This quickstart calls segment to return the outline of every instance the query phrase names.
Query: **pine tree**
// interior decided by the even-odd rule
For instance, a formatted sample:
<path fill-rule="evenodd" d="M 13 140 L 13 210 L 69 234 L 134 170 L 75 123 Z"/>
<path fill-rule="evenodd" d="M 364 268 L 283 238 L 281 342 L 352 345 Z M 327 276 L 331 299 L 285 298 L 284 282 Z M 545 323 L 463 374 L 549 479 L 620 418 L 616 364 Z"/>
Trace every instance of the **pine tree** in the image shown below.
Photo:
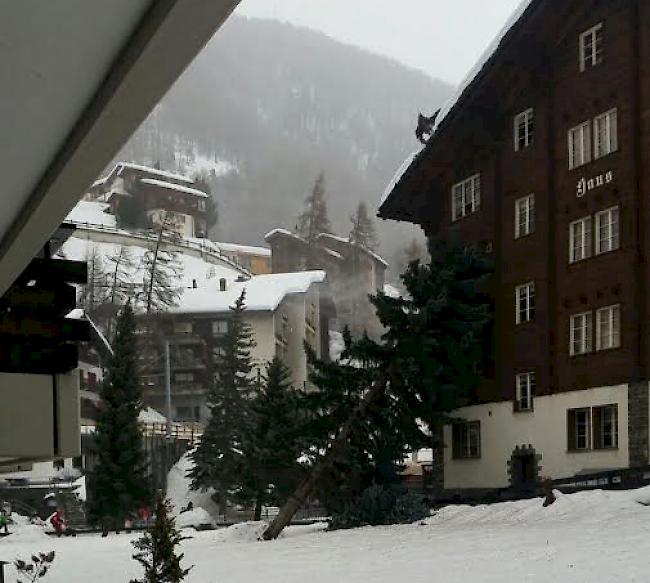
<path fill-rule="evenodd" d="M 360 245 L 372 251 L 376 250 L 377 246 L 377 238 L 372 218 L 369 216 L 366 203 L 362 200 L 358 206 L 355 215 L 351 216 L 352 229 L 349 238 L 350 242 L 356 244 Z"/>
<path fill-rule="evenodd" d="M 188 538 L 182 536 L 175 526 L 175 520 L 171 515 L 171 507 L 169 502 L 159 495 L 155 509 L 155 521 L 149 530 L 140 538 L 132 543 L 138 552 L 132 556 L 144 567 L 145 572 L 143 580 L 132 580 L 131 583 L 180 583 L 186 576 L 192 567 L 185 569 L 181 568 L 181 562 L 184 558 L 184 554 L 177 555 L 175 549 L 182 541 Z"/>
<path fill-rule="evenodd" d="M 320 233 L 331 233 L 331 225 L 328 216 L 325 195 L 325 178 L 323 172 L 318 176 L 313 189 L 311 195 L 306 198 L 305 205 L 305 211 L 299 216 L 298 223 L 298 234 L 307 241 L 308 245 L 311 247 L 315 244 L 316 238 Z"/>
<path fill-rule="evenodd" d="M 102 406 L 98 419 L 94 439 L 98 462 L 90 475 L 88 507 L 90 518 L 95 523 L 103 523 L 106 529 L 109 521 L 119 525 L 127 515 L 142 505 L 148 505 L 151 497 L 143 441 L 137 418 L 142 408 L 142 397 L 138 379 L 134 313 L 128 303 L 118 317 L 113 346 L 114 353 L 109 358 L 101 392 Z"/>
<path fill-rule="evenodd" d="M 492 268 L 478 252 L 453 240 L 433 242 L 430 247 L 431 263 L 427 266 L 413 261 L 402 278 L 408 293 L 406 297 L 392 298 L 380 292 L 373 300 L 379 318 L 386 331 L 378 343 L 365 337 L 360 341 L 348 343 L 347 352 L 351 362 L 369 363 L 363 368 L 373 375 L 369 385 L 333 437 L 328 442 L 325 455 L 317 461 L 310 474 L 292 495 L 264 535 L 265 539 L 276 538 L 303 502 L 333 471 L 344 459 L 350 445 L 360 438 L 362 445 L 369 435 L 369 422 L 373 417 L 379 421 L 376 443 L 386 442 L 392 449 L 400 444 L 392 439 L 398 430 L 405 451 L 418 449 L 424 446 L 440 447 L 435 439 L 451 411 L 465 404 L 480 384 L 484 367 L 491 359 L 490 338 L 492 311 L 488 290 Z M 329 368 L 328 383 L 334 382 L 341 371 Z M 388 419 L 388 430 L 382 430 L 382 418 Z"/>
<path fill-rule="evenodd" d="M 250 325 L 244 320 L 245 306 L 245 289 L 231 308 L 232 313 L 226 334 L 211 348 L 212 356 L 211 372 L 214 380 L 207 398 L 210 415 L 209 421 L 198 446 L 191 455 L 194 465 L 188 475 L 192 481 L 191 486 L 193 490 L 206 490 L 213 487 L 217 493 L 219 503 L 223 512 L 236 476 L 242 462 L 242 445 L 244 435 L 248 428 L 247 403 L 251 396 L 254 386 L 251 376 L 253 369 L 251 353 L 255 343 Z"/>
<path fill-rule="evenodd" d="M 291 372 L 276 355 L 267 366 L 263 384 L 248 405 L 248 426 L 243 438 L 243 459 L 234 486 L 234 497 L 239 503 L 255 506 L 254 520 L 260 520 L 262 507 L 266 504 L 275 505 L 283 502 L 297 484 L 300 471 L 298 460 L 300 456 L 303 442 L 301 430 L 304 425 L 303 397 L 302 392 L 291 387 Z"/>

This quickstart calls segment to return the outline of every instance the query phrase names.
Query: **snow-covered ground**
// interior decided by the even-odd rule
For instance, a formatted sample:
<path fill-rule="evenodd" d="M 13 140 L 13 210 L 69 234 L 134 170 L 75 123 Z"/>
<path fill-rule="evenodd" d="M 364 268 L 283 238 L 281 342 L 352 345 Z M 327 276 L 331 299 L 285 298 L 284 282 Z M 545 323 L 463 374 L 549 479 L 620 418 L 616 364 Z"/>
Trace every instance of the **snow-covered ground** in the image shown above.
<path fill-rule="evenodd" d="M 264 525 L 247 522 L 225 530 L 199 532 L 185 531 L 192 538 L 183 543 L 186 565 L 196 565 L 186 580 L 190 583 L 357 583 L 365 582 L 386 583 L 407 579 L 409 583 L 504 582 L 584 583 L 621 582 L 648 582 L 650 566 L 650 505 L 650 488 L 635 491 L 613 492 L 594 491 L 559 497 L 553 506 L 543 509 L 540 499 L 476 507 L 450 506 L 423 522 L 405 526 L 371 527 L 347 531 L 323 532 L 321 525 L 289 528 L 281 539 L 273 542 L 257 542 Z M 34 551 L 56 550 L 57 557 L 46 583 L 113 583 L 141 575 L 138 565 L 130 559 L 132 537 L 124 534 L 103 539 L 95 535 L 59 539 L 46 537 L 37 527 L 21 526 L 17 533 L 0 540 L 0 560 L 10 560 L 18 556 L 27 557 Z M 8 581 L 15 581 L 13 569 L 9 567 Z"/>

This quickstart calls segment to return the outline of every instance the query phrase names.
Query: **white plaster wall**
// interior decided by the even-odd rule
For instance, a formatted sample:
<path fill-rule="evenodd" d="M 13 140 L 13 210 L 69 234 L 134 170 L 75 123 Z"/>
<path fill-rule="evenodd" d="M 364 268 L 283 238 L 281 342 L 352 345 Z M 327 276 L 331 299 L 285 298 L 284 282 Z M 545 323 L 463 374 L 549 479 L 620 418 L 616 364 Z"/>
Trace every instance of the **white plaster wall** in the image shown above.
<path fill-rule="evenodd" d="M 24 458 L 38 460 L 45 460 L 57 457 L 73 457 L 80 454 L 79 374 L 77 369 L 65 375 L 57 375 L 58 385 L 58 397 L 57 404 L 59 424 L 59 451 L 55 453 L 53 449 L 53 418 L 52 377 L 48 375 L 18 374 L 0 373 L 0 458 Z"/>
<path fill-rule="evenodd" d="M 453 415 L 468 421 L 481 421 L 481 457 L 477 459 L 452 459 L 452 426 L 446 426 L 444 432 L 445 488 L 457 489 L 470 488 L 496 488 L 510 486 L 507 465 L 516 446 L 531 445 L 542 457 L 540 475 L 555 478 L 564 478 L 586 470 L 596 471 L 629 466 L 627 410 L 628 406 L 628 395 L 627 384 L 565 393 L 548 396 L 535 397 L 533 412 L 514 413 L 512 401 L 461 408 Z M 582 452 L 568 452 L 567 447 L 567 409 L 603 405 L 618 404 L 618 450 L 593 450 Z"/>
<path fill-rule="evenodd" d="M 245 313 L 246 320 L 251 326 L 256 345 L 251 354 L 253 358 L 256 369 L 259 370 L 261 375 L 264 373 L 266 365 L 272 359 L 275 354 L 274 321 L 274 317 L 272 312 L 257 312 Z M 255 370 L 254 374 L 258 374 Z"/>

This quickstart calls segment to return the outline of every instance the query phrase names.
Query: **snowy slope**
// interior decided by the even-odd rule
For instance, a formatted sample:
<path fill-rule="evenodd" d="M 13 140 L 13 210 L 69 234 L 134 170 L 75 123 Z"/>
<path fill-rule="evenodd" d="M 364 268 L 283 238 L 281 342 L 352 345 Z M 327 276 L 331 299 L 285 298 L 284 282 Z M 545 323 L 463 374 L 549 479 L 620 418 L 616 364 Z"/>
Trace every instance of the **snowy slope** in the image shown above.
<path fill-rule="evenodd" d="M 450 506 L 424 522 L 403 526 L 366 528 L 324 533 L 321 525 L 288 528 L 278 541 L 265 543 L 255 540 L 264 526 L 258 523 L 245 523 L 223 530 L 203 532 L 187 531 L 193 537 L 183 543 L 184 565 L 195 565 L 186 583 L 392 583 L 403 580 L 412 583 L 520 583 L 647 583 L 650 552 L 650 508 L 638 502 L 650 503 L 650 488 L 627 492 L 609 492 L 595 491 L 560 497 L 553 506 L 543 510 L 540 499 L 478 507 Z M 0 558 L 28 557 L 33 551 L 54 549 L 58 556 L 46 583 L 114 583 L 142 575 L 139 568 L 130 558 L 132 552 L 128 535 L 111 535 L 107 540 L 96 536 L 81 536 L 74 539 L 50 539 L 28 527 L 21 527 L 21 534 L 0 539 Z M 8 581 L 15 581 L 13 568 L 8 568 Z"/>

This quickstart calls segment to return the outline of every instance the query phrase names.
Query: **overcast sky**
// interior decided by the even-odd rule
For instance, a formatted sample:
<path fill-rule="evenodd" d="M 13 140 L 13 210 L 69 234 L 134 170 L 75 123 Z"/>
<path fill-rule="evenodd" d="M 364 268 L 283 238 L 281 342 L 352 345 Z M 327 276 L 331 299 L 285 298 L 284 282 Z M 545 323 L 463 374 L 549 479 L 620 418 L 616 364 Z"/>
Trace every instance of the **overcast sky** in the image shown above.
<path fill-rule="evenodd" d="M 237 10 L 241 15 L 273 18 L 319 30 L 334 38 L 392 57 L 408 65 L 422 70 L 435 77 L 457 84 L 474 64 L 521 0 L 243 0 Z"/>

